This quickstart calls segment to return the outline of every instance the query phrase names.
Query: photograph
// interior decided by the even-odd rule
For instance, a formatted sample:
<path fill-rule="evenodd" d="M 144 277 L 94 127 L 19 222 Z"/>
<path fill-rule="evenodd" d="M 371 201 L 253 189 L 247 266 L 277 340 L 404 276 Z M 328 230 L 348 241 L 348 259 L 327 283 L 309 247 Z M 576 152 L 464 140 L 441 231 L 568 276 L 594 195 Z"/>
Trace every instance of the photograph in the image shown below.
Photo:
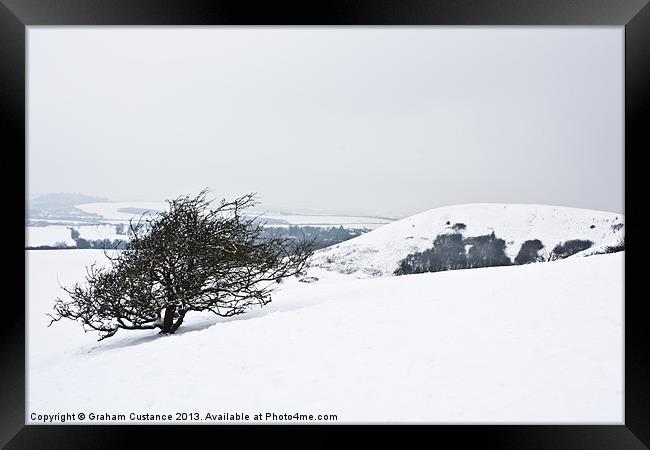
<path fill-rule="evenodd" d="M 27 26 L 25 37 L 25 421 L 26 425 L 111 424 L 449 424 L 623 425 L 625 421 L 625 28 L 616 26 L 52 26 Z"/>

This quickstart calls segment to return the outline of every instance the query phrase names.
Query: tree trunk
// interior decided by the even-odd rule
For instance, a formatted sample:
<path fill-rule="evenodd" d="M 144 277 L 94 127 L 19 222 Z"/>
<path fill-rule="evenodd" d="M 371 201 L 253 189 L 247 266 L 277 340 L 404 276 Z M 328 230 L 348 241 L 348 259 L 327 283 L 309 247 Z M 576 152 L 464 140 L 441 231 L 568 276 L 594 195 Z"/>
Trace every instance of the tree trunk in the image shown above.
<path fill-rule="evenodd" d="M 183 312 L 181 312 L 176 322 L 177 323 L 174 323 L 171 329 L 170 333 L 173 333 L 179 328 L 183 321 L 185 313 Z"/>
<path fill-rule="evenodd" d="M 168 305 L 165 309 L 165 313 L 163 321 L 163 325 L 161 329 L 161 333 L 166 334 L 171 334 L 176 329 L 173 329 L 174 321 L 174 317 L 176 309 L 176 305 Z"/>

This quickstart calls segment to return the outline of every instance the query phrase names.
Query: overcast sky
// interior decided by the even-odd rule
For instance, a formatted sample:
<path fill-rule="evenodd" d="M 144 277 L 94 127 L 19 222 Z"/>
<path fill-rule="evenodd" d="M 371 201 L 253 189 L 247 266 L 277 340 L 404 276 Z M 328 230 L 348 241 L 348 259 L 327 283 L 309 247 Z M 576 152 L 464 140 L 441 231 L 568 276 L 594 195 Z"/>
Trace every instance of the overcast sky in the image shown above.
<path fill-rule="evenodd" d="M 623 212 L 623 28 L 563 28 L 317 27 L 93 28 L 29 27 L 28 36 L 28 193 L 78 192 L 121 200 L 160 200 L 210 187 L 216 197 L 228 197 L 258 191 L 264 206 L 403 216 L 444 205 L 479 202 L 539 203 Z"/>

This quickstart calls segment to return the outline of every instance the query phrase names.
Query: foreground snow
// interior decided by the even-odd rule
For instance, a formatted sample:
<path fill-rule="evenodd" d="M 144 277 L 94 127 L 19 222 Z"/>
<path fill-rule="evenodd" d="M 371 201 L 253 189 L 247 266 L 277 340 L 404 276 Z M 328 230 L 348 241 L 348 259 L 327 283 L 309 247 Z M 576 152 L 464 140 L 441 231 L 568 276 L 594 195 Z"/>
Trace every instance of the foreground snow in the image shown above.
<path fill-rule="evenodd" d="M 314 283 L 286 282 L 268 307 L 229 320 L 207 315 L 190 316 L 177 335 L 162 337 L 151 331 L 133 332 L 120 331 L 114 338 L 97 343 L 95 334 L 84 334 L 78 324 L 61 322 L 47 329 L 46 315 L 59 291 L 57 277 L 64 284 L 83 276 L 83 266 L 102 256 L 101 251 L 28 251 L 28 359 L 27 422 L 32 423 L 31 414 L 73 413 L 128 414 L 220 413 L 337 414 L 339 422 L 421 422 L 454 423 L 538 422 L 551 423 L 622 423 L 623 406 L 623 253 L 524 266 L 480 269 L 360 280 L 316 268 L 309 273 L 321 279 Z"/>
<path fill-rule="evenodd" d="M 594 247 L 601 248 L 618 243 L 624 235 L 624 218 L 621 214 L 583 209 L 542 205 L 512 204 L 465 204 L 437 208 L 391 223 L 351 240 L 318 251 L 313 257 L 313 265 L 334 271 L 351 274 L 360 277 L 392 275 L 401 260 L 410 254 L 431 248 L 434 239 L 438 234 L 452 232 L 455 223 L 465 224 L 464 236 L 477 236 L 493 233 L 506 241 L 506 254 L 513 261 L 520 249 L 523 241 L 539 238 L 545 246 L 544 252 L 549 253 L 558 243 L 573 239 L 587 239 L 594 242 Z"/>

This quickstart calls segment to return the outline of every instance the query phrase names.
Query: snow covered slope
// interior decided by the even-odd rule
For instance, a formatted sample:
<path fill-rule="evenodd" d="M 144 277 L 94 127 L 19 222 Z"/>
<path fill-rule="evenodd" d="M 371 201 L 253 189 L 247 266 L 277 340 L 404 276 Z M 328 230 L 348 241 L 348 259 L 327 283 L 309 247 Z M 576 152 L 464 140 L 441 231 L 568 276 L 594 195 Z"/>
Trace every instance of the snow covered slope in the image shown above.
<path fill-rule="evenodd" d="M 587 239 L 594 242 L 594 246 L 615 244 L 624 234 L 623 218 L 621 214 L 582 209 L 541 205 L 507 204 L 464 204 L 433 209 L 383 226 L 366 234 L 317 252 L 312 259 L 312 266 L 355 275 L 360 277 L 392 275 L 401 260 L 409 254 L 431 248 L 434 239 L 439 233 L 452 232 L 453 224 L 460 223 L 466 225 L 463 236 L 475 236 L 488 234 L 494 231 L 497 237 L 506 240 L 506 254 L 513 260 L 519 251 L 522 243 L 530 239 L 540 239 L 545 246 L 545 251 L 550 251 L 558 243 L 573 239 Z"/>
<path fill-rule="evenodd" d="M 500 267 L 361 280 L 316 268 L 309 271 L 321 280 L 308 284 L 288 280 L 267 307 L 230 319 L 191 314 L 176 335 L 162 337 L 154 331 L 125 332 L 98 343 L 93 333 L 84 334 L 78 323 L 61 321 L 48 329 L 46 313 L 51 311 L 54 297 L 60 294 L 57 277 L 64 284 L 81 279 L 85 265 L 103 257 L 101 250 L 28 251 L 27 423 L 40 423 L 36 415 L 70 412 L 89 414 L 129 414 L 198 412 L 202 420 L 208 412 L 337 414 L 339 422 L 369 422 L 502 423 L 506 422 L 559 423 L 622 423 L 623 408 L 623 252 L 516 267 Z"/>

